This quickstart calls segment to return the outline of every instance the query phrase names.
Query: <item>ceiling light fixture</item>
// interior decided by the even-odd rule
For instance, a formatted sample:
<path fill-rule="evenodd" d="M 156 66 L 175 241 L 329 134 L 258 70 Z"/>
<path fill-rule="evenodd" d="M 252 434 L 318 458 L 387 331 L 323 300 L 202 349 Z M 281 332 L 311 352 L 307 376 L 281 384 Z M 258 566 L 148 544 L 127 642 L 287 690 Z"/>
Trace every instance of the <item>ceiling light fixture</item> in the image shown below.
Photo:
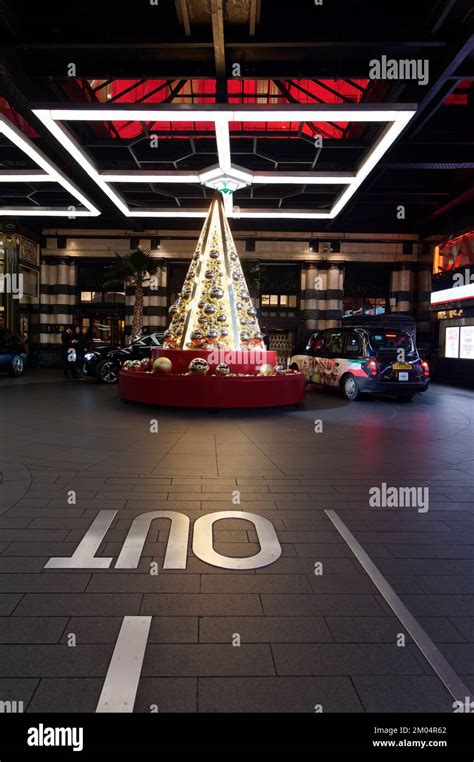
<path fill-rule="evenodd" d="M 131 209 L 121 195 L 111 187 L 110 183 L 143 183 L 152 182 L 201 183 L 215 188 L 219 178 L 230 178 L 234 189 L 249 184 L 338 184 L 347 186 L 339 195 L 330 209 L 317 209 L 305 211 L 286 209 L 258 209 L 230 207 L 230 199 L 226 205 L 229 216 L 252 219 L 333 219 L 342 210 L 373 168 L 390 147 L 416 112 L 416 106 L 399 104 L 375 105 L 371 104 L 295 105 L 270 107 L 222 104 L 213 104 L 196 109 L 189 105 L 137 108 L 132 104 L 118 108 L 103 107 L 99 105 L 44 109 L 34 109 L 36 115 L 122 212 L 126 217 L 205 217 L 208 211 L 185 208 L 169 210 L 161 209 Z M 255 122 L 385 122 L 389 123 L 374 146 L 370 149 L 355 173 L 321 172 L 308 173 L 270 172 L 250 172 L 231 163 L 230 122 Z M 214 123 L 219 164 L 198 173 L 133 171 L 129 172 L 99 171 L 61 122 L 78 121 L 168 121 L 174 123 L 205 121 Z"/>
<path fill-rule="evenodd" d="M 82 217 L 99 216 L 100 212 L 75 184 L 70 181 L 32 142 L 5 117 L 0 114 L 0 132 L 35 163 L 43 172 L 28 170 L 0 170 L 0 182 L 51 182 L 60 184 L 84 209 L 76 209 L 72 204 L 65 208 L 58 208 L 41 206 L 23 207 L 4 206 L 0 208 L 0 216 L 53 216 Z"/>

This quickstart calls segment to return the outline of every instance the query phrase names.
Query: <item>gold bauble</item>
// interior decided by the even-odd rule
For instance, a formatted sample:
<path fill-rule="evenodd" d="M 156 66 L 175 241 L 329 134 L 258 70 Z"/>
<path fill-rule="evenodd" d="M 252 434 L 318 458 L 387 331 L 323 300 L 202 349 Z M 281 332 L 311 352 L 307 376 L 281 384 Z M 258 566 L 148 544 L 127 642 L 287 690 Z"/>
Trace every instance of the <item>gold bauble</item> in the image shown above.
<path fill-rule="evenodd" d="M 158 357 L 153 363 L 153 373 L 159 373 L 166 374 L 171 372 L 172 368 L 172 363 L 170 359 L 166 357 Z"/>
<path fill-rule="evenodd" d="M 259 375 L 264 376 L 270 376 L 273 374 L 274 370 L 272 365 L 270 364 L 263 364 L 259 369 Z"/>

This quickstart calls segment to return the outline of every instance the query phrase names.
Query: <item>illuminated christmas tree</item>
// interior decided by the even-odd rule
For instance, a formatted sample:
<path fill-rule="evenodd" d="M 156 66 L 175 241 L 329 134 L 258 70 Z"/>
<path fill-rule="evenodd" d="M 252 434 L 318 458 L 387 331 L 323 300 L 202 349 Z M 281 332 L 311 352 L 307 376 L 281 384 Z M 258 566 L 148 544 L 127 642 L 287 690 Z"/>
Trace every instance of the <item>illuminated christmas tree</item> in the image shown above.
<path fill-rule="evenodd" d="M 263 339 L 257 319 L 257 313 L 250 296 L 220 195 L 215 193 L 182 289 L 174 305 L 170 308 L 171 322 L 164 336 L 164 348 L 185 350 L 202 348 L 231 350 L 264 349 Z"/>

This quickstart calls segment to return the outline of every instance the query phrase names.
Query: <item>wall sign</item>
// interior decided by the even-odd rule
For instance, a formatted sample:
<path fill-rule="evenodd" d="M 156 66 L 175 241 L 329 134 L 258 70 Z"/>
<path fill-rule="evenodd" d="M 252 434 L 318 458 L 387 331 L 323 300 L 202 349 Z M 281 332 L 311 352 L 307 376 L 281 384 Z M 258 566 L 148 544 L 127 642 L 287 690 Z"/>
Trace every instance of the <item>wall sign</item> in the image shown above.
<path fill-rule="evenodd" d="M 462 326 L 460 330 L 460 353 L 459 355 L 461 359 L 465 359 L 474 360 L 474 324 L 469 326 Z"/>
<path fill-rule="evenodd" d="M 449 326 L 444 330 L 446 330 L 445 337 L 445 358 L 459 358 L 459 335 L 460 331 L 459 326 Z"/>
<path fill-rule="evenodd" d="M 205 563 L 225 569 L 243 570 L 261 568 L 278 560 L 282 551 L 274 526 L 268 519 L 253 513 L 237 511 L 222 511 L 200 516 L 194 523 L 192 548 L 195 555 Z M 170 520 L 171 526 L 163 565 L 163 569 L 185 569 L 187 564 L 187 552 L 190 529 L 190 518 L 184 514 L 174 511 L 155 511 L 139 515 L 133 521 L 114 568 L 123 569 L 134 569 L 138 566 L 150 527 L 155 519 L 164 518 Z M 96 557 L 95 554 L 103 541 L 118 511 L 101 510 L 96 517 L 71 557 L 51 557 L 44 568 L 105 569 L 110 567 L 113 559 L 109 557 Z M 241 558 L 225 556 L 215 551 L 213 540 L 213 527 L 215 522 L 230 519 L 239 518 L 250 522 L 254 525 L 261 551 L 252 556 Z"/>

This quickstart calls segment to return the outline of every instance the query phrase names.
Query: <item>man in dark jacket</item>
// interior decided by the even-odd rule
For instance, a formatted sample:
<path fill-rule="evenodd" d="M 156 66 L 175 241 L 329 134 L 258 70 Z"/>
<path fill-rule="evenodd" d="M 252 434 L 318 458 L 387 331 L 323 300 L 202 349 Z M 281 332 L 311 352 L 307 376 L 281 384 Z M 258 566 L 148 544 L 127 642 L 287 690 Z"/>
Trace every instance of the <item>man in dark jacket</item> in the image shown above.
<path fill-rule="evenodd" d="M 61 336 L 62 348 L 63 368 L 65 380 L 70 377 L 75 378 L 76 376 L 76 351 L 75 347 L 76 343 L 73 330 L 71 326 L 67 326 Z"/>

